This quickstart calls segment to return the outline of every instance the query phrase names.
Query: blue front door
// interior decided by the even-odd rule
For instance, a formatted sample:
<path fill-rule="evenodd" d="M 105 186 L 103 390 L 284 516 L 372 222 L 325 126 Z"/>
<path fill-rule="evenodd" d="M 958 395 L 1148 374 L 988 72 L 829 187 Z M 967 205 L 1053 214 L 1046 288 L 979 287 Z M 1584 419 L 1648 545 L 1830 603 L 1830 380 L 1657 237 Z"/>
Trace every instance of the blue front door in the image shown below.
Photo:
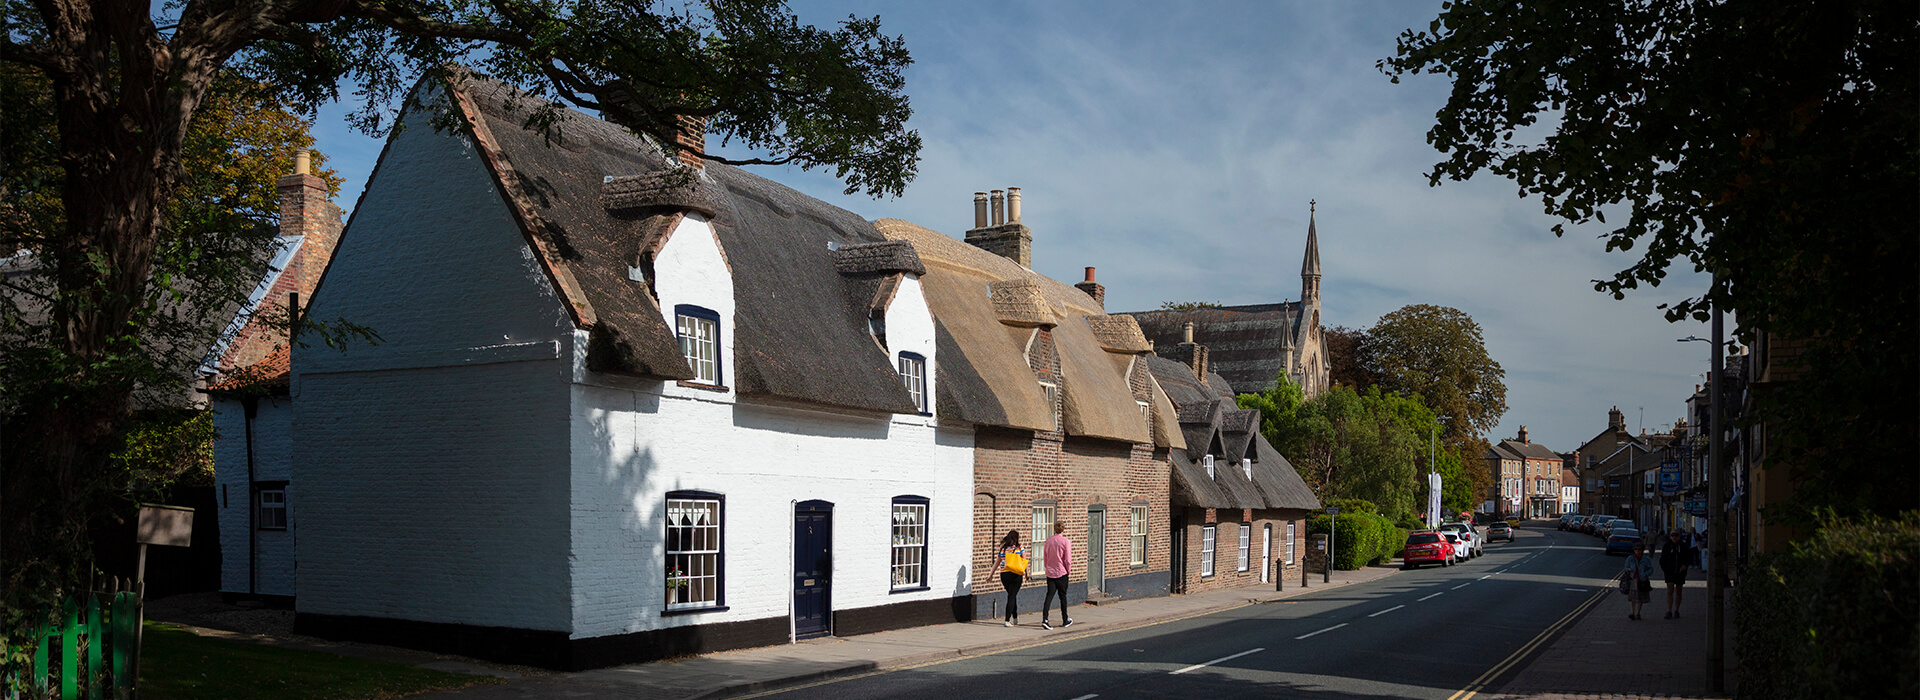
<path fill-rule="evenodd" d="M 794 538 L 794 623 L 796 636 L 802 638 L 831 634 L 831 585 L 832 504 L 822 501 L 808 501 L 796 504 Z"/>

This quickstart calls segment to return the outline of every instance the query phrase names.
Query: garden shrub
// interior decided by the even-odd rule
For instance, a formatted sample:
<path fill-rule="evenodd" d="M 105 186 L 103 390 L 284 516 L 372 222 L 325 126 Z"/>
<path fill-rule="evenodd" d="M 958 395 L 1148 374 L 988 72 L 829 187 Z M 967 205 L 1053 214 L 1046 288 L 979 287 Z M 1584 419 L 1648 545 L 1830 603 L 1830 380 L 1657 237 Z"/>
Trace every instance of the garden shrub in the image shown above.
<path fill-rule="evenodd" d="M 1337 532 L 1333 532 L 1335 542 L 1334 567 L 1343 570 L 1355 570 L 1374 563 L 1383 563 L 1397 554 L 1404 543 L 1405 533 L 1394 526 L 1387 518 L 1370 512 L 1348 513 L 1343 505 L 1343 511 L 1337 518 Z M 1323 514 L 1312 517 L 1308 525 L 1308 534 L 1328 534 L 1330 517 Z"/>
<path fill-rule="evenodd" d="M 1827 518 L 1809 539 L 1794 543 L 1788 552 L 1757 555 L 1743 571 L 1732 597 L 1741 696 L 1755 698 L 1912 698 L 1920 696 L 1920 615 L 1916 615 L 1916 601 L 1920 599 L 1920 513 L 1907 512 L 1895 521 L 1871 516 L 1854 520 Z"/>

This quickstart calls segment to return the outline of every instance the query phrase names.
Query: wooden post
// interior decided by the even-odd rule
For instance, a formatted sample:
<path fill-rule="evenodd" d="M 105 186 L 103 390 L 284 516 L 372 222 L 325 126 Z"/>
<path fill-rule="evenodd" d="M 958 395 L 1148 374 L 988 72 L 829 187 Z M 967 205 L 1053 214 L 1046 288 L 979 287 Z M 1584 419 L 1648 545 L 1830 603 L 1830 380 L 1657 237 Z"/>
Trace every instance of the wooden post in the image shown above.
<path fill-rule="evenodd" d="M 89 700 L 101 700 L 101 682 L 105 676 L 103 672 L 101 643 L 105 637 L 101 619 L 101 605 L 98 597 L 91 589 L 87 594 L 87 600 L 85 624 L 87 651 L 86 675 Z"/>

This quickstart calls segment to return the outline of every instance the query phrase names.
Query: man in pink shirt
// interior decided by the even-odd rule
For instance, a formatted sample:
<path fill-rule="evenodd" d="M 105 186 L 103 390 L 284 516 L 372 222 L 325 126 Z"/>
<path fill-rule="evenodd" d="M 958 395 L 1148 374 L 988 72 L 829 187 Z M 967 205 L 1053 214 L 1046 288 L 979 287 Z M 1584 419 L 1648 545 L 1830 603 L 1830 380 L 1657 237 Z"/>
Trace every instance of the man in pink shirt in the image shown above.
<path fill-rule="evenodd" d="M 1044 541 L 1044 562 L 1047 585 L 1043 604 L 1042 627 L 1050 630 L 1053 626 L 1047 622 L 1053 599 L 1057 595 L 1060 601 L 1061 615 L 1063 620 L 1062 627 L 1072 626 L 1073 621 L 1067 614 L 1067 594 L 1068 574 L 1072 564 L 1071 543 L 1064 535 L 1064 525 L 1056 522 L 1053 527 L 1054 534 Z"/>

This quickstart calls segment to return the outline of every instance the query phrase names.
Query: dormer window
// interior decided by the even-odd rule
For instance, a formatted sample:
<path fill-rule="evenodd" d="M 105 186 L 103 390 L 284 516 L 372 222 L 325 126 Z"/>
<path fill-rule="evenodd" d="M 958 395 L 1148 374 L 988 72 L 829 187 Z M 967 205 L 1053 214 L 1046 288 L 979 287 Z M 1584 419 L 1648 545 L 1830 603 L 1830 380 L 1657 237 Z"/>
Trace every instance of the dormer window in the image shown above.
<path fill-rule="evenodd" d="M 675 307 L 678 337 L 682 353 L 695 375 L 693 381 L 701 383 L 717 385 L 721 384 L 719 344 L 719 317 L 717 313 L 704 307 L 682 304 Z"/>
<path fill-rule="evenodd" d="M 1246 478 L 1251 481 L 1252 479 L 1252 460 L 1249 458 L 1243 458 L 1241 461 L 1241 467 Z"/>
<path fill-rule="evenodd" d="M 1203 455 L 1202 463 L 1209 480 L 1216 479 L 1215 468 L 1215 458 L 1212 454 Z"/>
<path fill-rule="evenodd" d="M 898 357 L 898 367 L 902 382 L 919 412 L 923 415 L 930 414 L 926 378 L 926 364 L 923 356 L 910 352 L 901 352 Z"/>

